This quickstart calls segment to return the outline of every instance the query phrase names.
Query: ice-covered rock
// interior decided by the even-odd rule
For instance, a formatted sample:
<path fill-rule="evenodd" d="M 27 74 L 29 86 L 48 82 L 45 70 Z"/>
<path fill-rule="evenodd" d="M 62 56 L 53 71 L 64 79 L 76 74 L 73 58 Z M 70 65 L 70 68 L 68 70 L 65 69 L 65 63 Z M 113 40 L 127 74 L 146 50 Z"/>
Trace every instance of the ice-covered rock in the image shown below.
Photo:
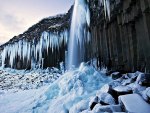
<path fill-rule="evenodd" d="M 106 84 L 100 89 L 100 93 L 101 92 L 109 93 L 115 100 L 118 100 L 118 97 L 117 92 L 113 89 L 111 85 L 107 84 Z M 112 83 L 112 82 L 111 81 L 111 83 Z"/>
<path fill-rule="evenodd" d="M 142 97 L 137 94 L 130 94 L 128 95 L 124 95 L 119 97 L 119 101 L 121 105 L 122 104 L 124 107 L 126 112 L 133 113 L 150 113 L 150 104 L 146 103 L 142 98 Z"/>
<path fill-rule="evenodd" d="M 38 88 L 42 86 L 48 85 L 50 84 L 59 78 L 61 74 L 60 75 L 60 70 L 56 69 L 56 68 L 49 70 L 45 69 L 47 70 L 40 70 L 42 69 L 34 70 L 27 70 L 29 71 L 23 70 L 18 70 L 7 68 L 4 69 L 0 68 L 1 72 L 0 81 L 0 89 L 6 90 L 7 89 L 19 89 L 26 90 Z"/>
<path fill-rule="evenodd" d="M 122 85 L 129 85 L 129 84 L 134 82 L 132 78 L 127 79 L 123 80 L 122 80 L 121 84 L 122 82 Z"/>
<path fill-rule="evenodd" d="M 122 85 L 120 80 L 115 80 L 113 81 L 109 83 L 108 83 L 112 88 Z"/>
<path fill-rule="evenodd" d="M 142 85 L 142 86 L 146 86 L 149 87 L 150 85 L 150 74 L 146 74 L 143 73 L 139 74 L 139 75 L 136 80 L 136 83 Z"/>
<path fill-rule="evenodd" d="M 98 90 L 106 83 L 110 82 L 111 80 L 110 78 L 100 74 L 98 71 L 96 71 L 94 67 L 86 65 L 82 65 L 79 69 L 71 70 L 62 75 L 56 80 L 54 80 L 54 82 L 44 86 L 35 88 L 35 89 L 29 88 L 32 86 L 36 83 L 36 86 L 42 84 L 39 82 L 44 80 L 42 79 L 45 77 L 55 78 L 55 74 L 54 76 L 49 76 L 45 75 L 44 71 L 40 70 L 36 70 L 39 74 L 37 77 L 34 71 L 30 72 L 22 71 L 15 77 L 17 77 L 21 78 L 16 82 L 22 81 L 21 85 L 30 89 L 29 90 L 21 91 L 18 88 L 17 92 L 10 92 L 10 90 L 4 94 L 0 95 L 0 112 L 3 113 L 18 113 L 16 112 L 23 113 L 29 113 L 33 112 L 40 113 L 66 113 L 70 112 L 72 113 L 85 112 L 90 110 L 89 106 L 90 98 L 95 96 L 97 91 Z M 31 82 L 33 77 L 34 79 L 33 84 L 27 84 L 26 79 Z M 11 71 L 10 75 L 16 74 L 17 70 L 9 70 Z M 8 71 L 6 71 L 5 75 L 7 76 Z M 50 71 L 46 70 L 47 74 Z M 23 78 L 26 77 L 28 78 Z"/>
<path fill-rule="evenodd" d="M 122 112 L 121 106 L 119 105 L 112 105 L 102 106 L 99 104 L 97 104 L 92 111 L 92 113 L 99 113 L 110 112 L 108 113 L 117 112 Z"/>
<path fill-rule="evenodd" d="M 117 79 L 123 76 L 122 75 L 120 72 L 115 72 L 111 74 L 112 79 Z"/>
<path fill-rule="evenodd" d="M 127 86 L 118 86 L 113 89 L 117 92 L 118 96 L 121 95 L 132 94 L 133 92 L 132 93 L 132 88 L 131 88 Z"/>
<path fill-rule="evenodd" d="M 115 101 L 115 99 L 108 93 L 103 92 L 99 91 L 98 91 L 96 95 L 98 96 L 98 102 L 103 105 L 112 105 L 116 104 Z"/>
<path fill-rule="evenodd" d="M 135 93 L 139 93 L 145 90 L 147 88 L 145 86 L 141 86 L 141 85 L 134 83 L 130 83 L 132 84 L 126 85 L 132 88 L 134 94 Z"/>
<path fill-rule="evenodd" d="M 149 87 L 141 93 L 143 98 L 148 102 L 150 103 L 150 87 Z"/>
<path fill-rule="evenodd" d="M 97 104 L 99 99 L 98 96 L 94 96 L 96 97 L 92 97 L 89 103 L 89 106 L 91 110 L 93 109 L 96 104 Z"/>

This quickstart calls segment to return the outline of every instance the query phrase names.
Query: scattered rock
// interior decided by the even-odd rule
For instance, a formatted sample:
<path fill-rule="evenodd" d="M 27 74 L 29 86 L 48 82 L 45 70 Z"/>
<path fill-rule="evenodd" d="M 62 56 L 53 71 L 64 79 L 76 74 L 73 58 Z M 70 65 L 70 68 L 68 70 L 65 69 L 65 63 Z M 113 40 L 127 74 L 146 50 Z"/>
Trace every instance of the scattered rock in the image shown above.
<path fill-rule="evenodd" d="M 134 82 L 134 80 L 130 78 L 128 79 L 124 80 L 123 79 L 121 83 L 123 84 L 121 85 L 128 85 Z"/>
<path fill-rule="evenodd" d="M 136 73 L 127 73 L 127 76 L 133 80 L 136 81 L 136 80 L 138 76 L 141 72 L 137 71 Z"/>
<path fill-rule="evenodd" d="M 95 97 L 94 97 L 90 100 L 89 105 L 90 109 L 92 110 L 94 107 L 98 102 L 98 96 L 97 96 Z"/>
<path fill-rule="evenodd" d="M 150 102 L 150 87 L 148 88 L 142 92 L 142 96 L 146 102 L 147 101 L 149 104 Z"/>
<path fill-rule="evenodd" d="M 132 84 L 126 85 L 132 88 L 133 92 L 133 93 L 137 93 L 138 94 L 143 91 L 147 89 L 146 88 L 145 86 L 141 86 L 141 85 L 134 83 L 130 83 Z"/>
<path fill-rule="evenodd" d="M 109 84 L 107 84 L 113 88 L 117 87 L 118 86 L 122 85 L 120 80 L 115 80 L 111 82 Z"/>
<path fill-rule="evenodd" d="M 117 92 L 113 89 L 111 85 L 106 84 L 106 85 L 103 86 L 100 91 L 103 92 L 108 93 L 116 100 L 118 100 Z M 116 102 L 117 104 L 117 101 Z"/>
<path fill-rule="evenodd" d="M 119 96 L 119 102 L 122 106 L 123 105 L 124 108 L 126 112 L 133 113 L 150 113 L 150 105 L 143 100 L 142 97 L 137 94 L 131 94 L 127 95 Z"/>
<path fill-rule="evenodd" d="M 98 102 L 103 105 L 115 105 L 116 103 L 115 104 L 115 100 L 109 93 L 101 92 L 97 92 L 98 100 L 99 98 Z"/>
<path fill-rule="evenodd" d="M 133 93 L 132 88 L 131 88 L 127 86 L 118 86 L 113 89 L 117 92 L 118 97 L 119 96 L 121 95 L 132 94 Z"/>
<path fill-rule="evenodd" d="M 112 79 L 114 79 L 114 80 L 119 78 L 123 76 L 122 75 L 120 72 L 115 72 L 111 74 Z"/>
<path fill-rule="evenodd" d="M 109 112 L 109 113 L 116 112 L 122 112 L 121 106 L 119 105 L 112 105 L 102 106 L 99 104 L 97 104 L 94 108 L 92 112 L 94 113 L 98 113 Z"/>
<path fill-rule="evenodd" d="M 150 74 L 145 74 L 145 77 L 143 81 L 142 82 L 142 86 L 150 87 Z"/>

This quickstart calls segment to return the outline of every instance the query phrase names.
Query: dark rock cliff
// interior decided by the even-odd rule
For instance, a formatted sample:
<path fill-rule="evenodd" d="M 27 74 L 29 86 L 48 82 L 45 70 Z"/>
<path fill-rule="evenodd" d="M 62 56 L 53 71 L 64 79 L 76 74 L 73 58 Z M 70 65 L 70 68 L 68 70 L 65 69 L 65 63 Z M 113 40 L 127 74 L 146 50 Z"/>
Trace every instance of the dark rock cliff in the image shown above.
<path fill-rule="evenodd" d="M 92 24 L 91 26 L 93 50 L 93 55 L 97 57 L 99 62 L 98 65 L 101 66 L 107 66 L 109 69 L 123 71 L 135 71 L 137 70 L 150 72 L 150 0 L 110 0 L 110 21 L 107 17 L 106 19 L 104 15 L 103 7 L 99 5 L 100 0 L 90 0 L 91 15 L 92 21 L 91 19 Z"/>
<path fill-rule="evenodd" d="M 16 55 L 14 59 L 13 66 L 11 66 L 11 62 L 12 56 L 7 55 L 10 54 L 11 54 L 13 50 L 12 48 L 10 47 L 15 47 L 15 44 L 20 42 L 18 41 L 23 41 L 21 45 L 25 45 L 25 43 L 23 42 L 31 43 L 30 48 L 36 47 L 36 43 L 37 45 L 39 41 L 40 42 L 43 31 L 44 32 L 50 33 L 56 36 L 58 37 L 56 38 L 61 38 L 60 36 L 62 32 L 63 32 L 66 30 L 69 32 L 71 20 L 72 6 L 68 12 L 68 13 L 60 15 L 53 16 L 51 17 L 45 18 L 38 23 L 29 28 L 29 29 L 22 34 L 18 35 L 19 36 L 14 36 L 11 40 L 4 44 L 0 46 L 0 54 L 6 46 L 9 46 L 9 49 L 12 49 L 9 53 L 7 51 L 5 62 L 4 61 L 5 67 L 10 67 L 20 69 L 30 69 L 31 67 L 31 58 L 28 62 L 27 59 L 28 58 L 20 58 L 20 56 Z M 49 47 L 48 54 L 47 51 L 48 50 L 44 49 L 42 51 L 42 58 L 44 58 L 43 65 L 44 68 L 48 67 L 59 66 L 59 62 L 61 62 L 65 60 L 65 52 L 67 48 L 67 46 L 65 42 L 63 40 L 61 45 L 59 45 L 59 49 L 55 48 L 52 48 L 55 50 L 51 50 L 53 49 Z M 31 52 L 30 57 L 33 57 L 32 53 Z M 22 54 L 24 50 L 22 46 Z M 33 50 L 29 50 L 27 51 L 31 51 Z M 37 54 L 39 55 L 39 51 Z M 33 42 L 34 39 L 34 44 Z M 39 60 L 39 57 L 38 58 Z"/>
<path fill-rule="evenodd" d="M 89 4 L 91 13 L 91 25 L 90 29 L 92 36 L 92 40 L 90 44 L 91 47 L 87 48 L 88 49 L 87 54 L 88 59 L 93 58 L 97 58 L 98 61 L 97 64 L 99 67 L 104 66 L 108 67 L 109 70 L 129 72 L 127 71 L 135 71 L 137 70 L 150 72 L 150 0 L 110 0 L 110 19 L 106 17 L 104 11 L 104 7 L 100 5 L 100 0 L 89 0 Z M 54 32 L 60 31 L 64 29 L 68 29 L 69 31 L 72 9 L 72 7 L 67 14 L 52 18 L 48 18 L 44 19 L 37 24 L 28 29 L 26 32 L 14 38 L 7 43 L 2 46 L 1 45 L 1 49 L 8 44 L 12 43 L 18 40 L 25 38 L 31 40 L 36 38 L 38 41 L 43 31 Z M 53 54 L 50 52 L 49 56 L 45 55 L 44 66 L 46 67 L 57 66 L 59 61 L 65 61 L 65 50 L 67 49 L 67 45 L 63 45 L 59 51 L 55 50 Z M 26 65 L 21 68 L 30 67 Z"/>

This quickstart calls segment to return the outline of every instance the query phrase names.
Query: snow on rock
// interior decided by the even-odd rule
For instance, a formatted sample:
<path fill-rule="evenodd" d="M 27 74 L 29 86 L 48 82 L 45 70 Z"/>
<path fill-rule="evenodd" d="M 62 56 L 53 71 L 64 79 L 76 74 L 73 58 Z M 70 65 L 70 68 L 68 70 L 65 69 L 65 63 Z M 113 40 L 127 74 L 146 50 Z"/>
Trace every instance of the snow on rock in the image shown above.
<path fill-rule="evenodd" d="M 0 79 L 0 88 L 1 90 L 18 89 L 27 90 L 31 89 L 35 89 L 45 85 L 50 84 L 59 78 L 60 75 L 61 77 L 60 71 L 58 69 L 54 68 L 51 68 L 49 71 L 48 69 L 44 70 L 39 69 L 37 70 L 31 70 L 27 71 L 23 70 L 18 70 L 7 68 L 4 69 L 0 68 L 0 74 L 1 72 Z"/>
<path fill-rule="evenodd" d="M 150 103 L 150 87 L 149 87 L 141 93 L 143 98 L 145 98 L 143 99 Z"/>
<path fill-rule="evenodd" d="M 145 79 L 145 74 L 144 73 L 140 73 L 136 80 L 136 83 L 141 85 L 143 80 Z"/>
<path fill-rule="evenodd" d="M 90 99 L 89 106 L 91 110 L 93 109 L 96 104 L 97 104 L 99 99 L 98 96 L 94 96 L 96 97 L 93 97 Z"/>
<path fill-rule="evenodd" d="M 99 91 L 98 91 L 96 95 L 98 96 L 98 100 L 100 104 L 105 105 L 112 105 L 116 104 L 115 101 L 115 99 L 108 93 L 103 92 Z"/>
<path fill-rule="evenodd" d="M 111 74 L 112 79 L 117 79 L 123 76 L 122 75 L 120 72 L 115 72 Z"/>
<path fill-rule="evenodd" d="M 122 85 L 129 85 L 129 84 L 134 82 L 133 79 L 129 78 L 129 79 L 122 80 L 121 84 L 122 82 Z"/>
<path fill-rule="evenodd" d="M 124 108 L 125 108 L 126 112 L 135 113 L 150 113 L 150 104 L 146 103 L 142 98 L 142 97 L 137 94 L 130 94 L 128 95 L 120 96 L 119 99 L 120 104 L 123 104 Z"/>
<path fill-rule="evenodd" d="M 118 95 L 131 94 L 132 92 L 132 88 L 131 88 L 127 86 L 118 86 L 113 89 L 116 91 L 117 91 Z"/>
<path fill-rule="evenodd" d="M 134 83 L 130 83 L 132 84 L 126 85 L 132 88 L 134 94 L 135 93 L 139 93 L 145 90 L 147 88 L 145 86 L 141 86 L 141 85 Z"/>
<path fill-rule="evenodd" d="M 0 97 L 0 112 L 3 113 L 17 113 L 17 112 L 21 113 L 25 112 L 26 113 L 36 112 L 37 113 L 66 113 L 71 112 L 78 113 L 86 110 L 89 106 L 90 97 L 94 96 L 99 89 L 100 89 L 102 85 L 109 82 L 111 79 L 103 75 L 102 75 L 92 67 L 84 64 L 82 64 L 82 66 L 78 69 L 66 72 L 65 74 L 61 76 L 54 82 L 49 85 L 36 89 L 31 89 L 23 91 L 18 90 L 17 92 L 11 91 L 13 92 L 7 91 L 3 94 Z"/>
<path fill-rule="evenodd" d="M 117 112 L 122 112 L 121 106 L 119 105 L 112 105 L 102 106 L 99 104 L 97 104 L 92 111 L 92 113 L 97 113 L 110 112 L 108 113 Z"/>

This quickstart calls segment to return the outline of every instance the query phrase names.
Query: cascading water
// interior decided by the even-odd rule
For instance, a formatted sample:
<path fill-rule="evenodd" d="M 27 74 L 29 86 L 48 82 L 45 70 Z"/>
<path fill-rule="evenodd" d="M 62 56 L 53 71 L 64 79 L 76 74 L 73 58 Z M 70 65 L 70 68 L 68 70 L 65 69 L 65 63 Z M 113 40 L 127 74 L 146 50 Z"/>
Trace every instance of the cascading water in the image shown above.
<path fill-rule="evenodd" d="M 89 41 L 90 40 L 90 36 L 89 33 L 88 28 L 90 25 L 90 13 L 88 4 L 87 0 L 75 0 L 75 2 L 73 12 L 71 25 L 70 36 L 69 44 L 68 49 L 68 69 L 72 68 L 73 65 L 75 67 L 80 66 L 78 65 L 86 59 L 84 59 L 85 55 L 85 43 Z"/>

